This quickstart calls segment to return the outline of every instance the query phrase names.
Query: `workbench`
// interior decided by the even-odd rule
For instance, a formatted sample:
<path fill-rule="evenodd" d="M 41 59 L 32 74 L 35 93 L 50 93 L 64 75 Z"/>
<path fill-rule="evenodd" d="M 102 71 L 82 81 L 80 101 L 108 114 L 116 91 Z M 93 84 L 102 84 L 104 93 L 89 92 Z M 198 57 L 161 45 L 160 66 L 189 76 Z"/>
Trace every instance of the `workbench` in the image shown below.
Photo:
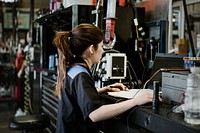
<path fill-rule="evenodd" d="M 198 125 L 193 125 L 189 124 L 184 121 L 184 113 L 175 113 L 172 111 L 173 105 L 172 105 L 161 103 L 158 110 L 153 110 L 152 107 L 151 103 L 142 106 L 138 106 L 133 108 L 119 116 L 109 120 L 103 122 L 103 130 L 107 133 L 113 132 L 118 133 L 152 133 L 150 132 L 157 133 L 200 133 L 200 126 Z M 120 102 L 125 99 L 120 99 L 112 97 L 109 96 L 104 94 L 102 97 L 103 101 L 108 104 L 110 103 L 119 102 Z"/>

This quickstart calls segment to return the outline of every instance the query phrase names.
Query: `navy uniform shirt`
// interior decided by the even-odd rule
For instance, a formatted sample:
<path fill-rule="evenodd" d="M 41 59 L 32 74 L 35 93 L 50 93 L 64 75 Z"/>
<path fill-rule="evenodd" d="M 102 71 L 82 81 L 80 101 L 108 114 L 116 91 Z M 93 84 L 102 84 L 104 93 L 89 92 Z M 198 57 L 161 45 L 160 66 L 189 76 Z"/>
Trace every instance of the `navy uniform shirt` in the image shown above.
<path fill-rule="evenodd" d="M 98 131 L 98 124 L 91 121 L 89 117 L 89 114 L 93 111 L 98 108 L 102 105 L 97 91 L 94 85 L 94 82 L 91 76 L 90 70 L 84 66 L 76 65 L 71 68 L 70 68 L 64 81 L 64 85 L 62 91 L 61 100 L 60 98 L 58 108 L 57 123 L 56 132 L 59 133 L 97 133 Z"/>

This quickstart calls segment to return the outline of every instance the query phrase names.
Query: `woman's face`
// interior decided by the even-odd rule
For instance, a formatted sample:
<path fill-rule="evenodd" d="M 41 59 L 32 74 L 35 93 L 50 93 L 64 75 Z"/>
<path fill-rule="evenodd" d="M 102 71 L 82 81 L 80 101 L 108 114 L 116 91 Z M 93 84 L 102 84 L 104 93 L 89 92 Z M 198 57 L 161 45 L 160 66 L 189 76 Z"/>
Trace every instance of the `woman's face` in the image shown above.
<path fill-rule="evenodd" d="M 98 47 L 96 51 L 94 53 L 93 60 L 94 65 L 95 64 L 99 63 L 100 60 L 104 51 L 103 48 L 103 41 L 101 41 L 98 45 Z"/>

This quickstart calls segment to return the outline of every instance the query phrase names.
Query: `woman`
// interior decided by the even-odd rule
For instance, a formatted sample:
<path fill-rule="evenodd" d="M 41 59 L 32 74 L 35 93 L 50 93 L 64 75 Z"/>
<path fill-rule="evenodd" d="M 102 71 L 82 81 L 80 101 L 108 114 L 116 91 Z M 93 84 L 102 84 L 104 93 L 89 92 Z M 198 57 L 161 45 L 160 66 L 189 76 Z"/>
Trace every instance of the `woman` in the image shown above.
<path fill-rule="evenodd" d="M 80 24 L 71 31 L 69 32 L 57 32 L 53 41 L 53 42 L 58 49 L 59 58 L 58 73 L 58 79 L 56 87 L 56 91 L 59 98 L 57 125 L 57 133 L 95 133 L 99 132 L 98 123 L 99 122 L 119 115 L 137 105 L 141 105 L 152 101 L 153 93 L 147 93 L 119 103 L 112 104 L 106 105 L 102 105 L 98 93 L 102 93 L 108 91 L 121 91 L 117 88 L 104 87 L 100 89 L 96 89 L 92 77 L 90 70 L 92 66 L 100 61 L 103 52 L 103 34 L 100 29 L 91 24 Z M 127 89 L 124 85 L 120 83 L 116 83 L 115 86 L 119 86 L 123 90 Z"/>

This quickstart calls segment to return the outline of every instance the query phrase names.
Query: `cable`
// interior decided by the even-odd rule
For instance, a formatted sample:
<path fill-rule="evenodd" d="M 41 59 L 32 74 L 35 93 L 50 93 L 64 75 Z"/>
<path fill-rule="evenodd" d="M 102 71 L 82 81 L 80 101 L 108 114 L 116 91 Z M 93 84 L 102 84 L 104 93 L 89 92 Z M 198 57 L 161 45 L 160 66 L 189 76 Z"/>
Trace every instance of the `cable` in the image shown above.
<path fill-rule="evenodd" d="M 190 49 L 191 47 L 193 57 L 196 57 L 196 54 L 194 45 L 192 36 L 191 31 L 192 31 L 190 25 L 188 14 L 186 0 L 181 0 L 183 4 L 184 14 L 185 12 L 185 18 L 187 26 L 187 30 L 189 38 L 189 43 L 190 41 L 189 45 L 190 43 Z"/>
<path fill-rule="evenodd" d="M 141 61 L 143 68 L 145 68 L 145 66 L 141 56 L 141 53 L 139 52 L 140 61 Z"/>
<path fill-rule="evenodd" d="M 131 68 L 127 67 L 128 73 L 130 74 L 128 74 L 130 79 L 129 80 L 130 84 L 130 88 L 134 88 L 134 83 L 132 87 L 132 79 L 133 79 L 131 75 L 130 69 Z"/>
<path fill-rule="evenodd" d="M 185 93 L 184 92 L 182 93 L 178 96 L 178 102 L 183 103 L 185 97 Z M 181 100 L 182 95 L 183 97 Z"/>
<path fill-rule="evenodd" d="M 143 83 L 146 70 L 146 66 L 145 64 L 144 69 L 142 73 L 142 85 Z"/>
<path fill-rule="evenodd" d="M 136 24 L 135 28 L 136 26 L 136 31 L 137 39 L 139 39 L 138 26 Z"/>
<path fill-rule="evenodd" d="M 25 73 L 24 78 L 25 76 L 24 86 L 25 84 L 24 89 L 24 112 L 29 113 L 33 113 L 31 101 L 30 94 L 31 90 L 30 83 L 29 75 L 30 77 L 30 53 L 29 50 L 26 54 L 25 59 L 26 59 L 25 68 Z"/>
<path fill-rule="evenodd" d="M 160 69 L 156 71 L 145 83 L 143 87 L 143 89 L 145 89 L 147 84 L 153 79 L 153 77 L 157 75 L 161 70 Z"/>
<path fill-rule="evenodd" d="M 140 88 L 140 87 L 137 76 L 130 62 L 128 60 L 127 63 L 130 67 L 135 77 L 138 87 Z"/>

